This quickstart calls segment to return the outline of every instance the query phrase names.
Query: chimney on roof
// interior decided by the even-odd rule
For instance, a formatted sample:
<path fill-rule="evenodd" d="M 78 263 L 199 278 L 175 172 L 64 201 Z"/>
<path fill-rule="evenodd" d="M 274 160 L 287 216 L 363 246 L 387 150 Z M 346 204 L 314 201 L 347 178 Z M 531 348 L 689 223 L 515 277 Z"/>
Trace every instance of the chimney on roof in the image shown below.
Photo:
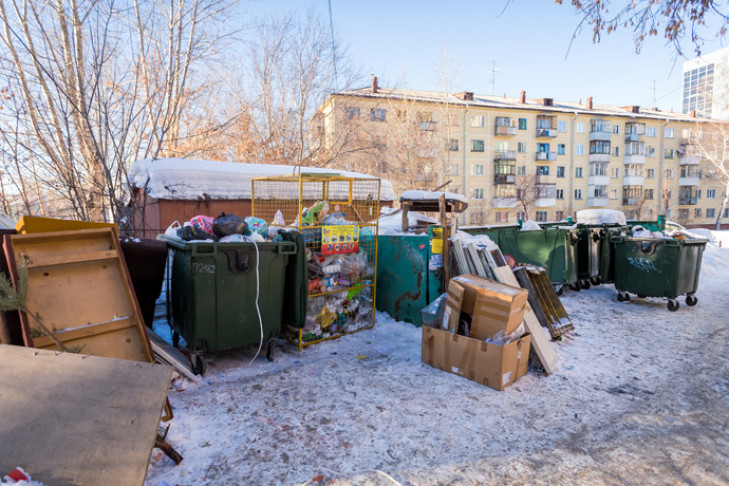
<path fill-rule="evenodd" d="M 378 82 L 377 77 L 373 75 L 372 78 L 371 88 L 371 92 L 374 94 L 378 93 Z"/>
<path fill-rule="evenodd" d="M 588 110 L 592 110 L 593 108 L 593 99 L 592 97 L 588 97 L 587 102 L 587 108 Z"/>
<path fill-rule="evenodd" d="M 548 107 L 554 106 L 553 105 L 553 99 L 551 98 L 543 98 L 542 100 L 543 106 Z"/>
<path fill-rule="evenodd" d="M 696 110 L 691 110 L 690 113 L 690 117 L 695 118 L 696 116 Z"/>
<path fill-rule="evenodd" d="M 455 94 L 456 97 L 465 101 L 473 101 L 474 97 L 474 93 L 472 92 L 471 92 L 466 91 Z"/>
<path fill-rule="evenodd" d="M 627 111 L 629 111 L 633 113 L 640 113 L 640 106 L 632 105 L 630 106 L 625 106 L 621 108 Z"/>
<path fill-rule="evenodd" d="M 521 104 L 525 104 L 526 102 L 526 91 L 521 91 L 520 100 Z"/>

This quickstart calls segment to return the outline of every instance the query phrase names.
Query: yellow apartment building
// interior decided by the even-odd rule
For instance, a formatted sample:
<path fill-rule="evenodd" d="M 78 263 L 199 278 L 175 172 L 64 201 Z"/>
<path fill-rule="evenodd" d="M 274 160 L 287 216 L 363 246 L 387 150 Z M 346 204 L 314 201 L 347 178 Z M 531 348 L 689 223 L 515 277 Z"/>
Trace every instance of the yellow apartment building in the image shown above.
<path fill-rule="evenodd" d="M 688 225 L 714 224 L 722 203 L 724 188 L 716 179 L 716 171 L 691 150 L 691 140 L 698 140 L 713 121 L 704 118 L 636 106 L 604 106 L 593 103 L 592 97 L 578 103 L 557 101 L 550 98 L 528 99 L 524 91 L 519 98 L 476 95 L 470 92 L 451 94 L 379 87 L 375 77 L 370 87 L 333 93 L 320 108 L 317 117 L 330 166 L 377 173 L 392 180 L 397 189 L 433 189 L 450 180 L 445 190 L 467 195 L 470 207 L 461 218 L 461 224 L 513 223 L 518 220 L 559 221 L 587 208 L 621 209 L 629 219 L 655 220 L 659 214 Z"/>

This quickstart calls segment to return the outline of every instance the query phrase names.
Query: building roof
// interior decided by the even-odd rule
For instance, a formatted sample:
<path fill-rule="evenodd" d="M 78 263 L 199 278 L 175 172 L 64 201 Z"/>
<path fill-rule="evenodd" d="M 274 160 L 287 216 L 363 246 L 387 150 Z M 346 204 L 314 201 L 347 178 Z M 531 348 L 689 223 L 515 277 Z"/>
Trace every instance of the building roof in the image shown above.
<path fill-rule="evenodd" d="M 639 111 L 635 113 L 633 105 L 623 107 L 593 104 L 592 109 L 588 109 L 587 104 L 552 100 L 551 106 L 545 106 L 545 98 L 531 99 L 525 99 L 525 103 L 520 102 L 522 98 L 493 96 L 473 94 L 473 100 L 463 100 L 463 93 L 450 93 L 393 88 L 378 87 L 377 93 L 372 93 L 372 88 L 368 86 L 364 88 L 335 92 L 331 96 L 360 97 L 376 100 L 404 100 L 418 102 L 459 105 L 473 107 L 480 107 L 496 109 L 542 111 L 546 113 L 563 113 L 599 116 L 620 116 L 628 118 L 641 118 L 695 123 L 696 122 L 712 122 L 711 118 L 693 117 L 686 114 L 637 107 Z"/>

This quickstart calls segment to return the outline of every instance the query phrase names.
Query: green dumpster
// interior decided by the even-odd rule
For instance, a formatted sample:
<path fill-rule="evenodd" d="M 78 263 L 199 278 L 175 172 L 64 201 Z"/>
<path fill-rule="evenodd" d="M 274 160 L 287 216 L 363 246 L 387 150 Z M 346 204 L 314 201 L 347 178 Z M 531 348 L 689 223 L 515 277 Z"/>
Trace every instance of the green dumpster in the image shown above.
<path fill-rule="evenodd" d="M 577 256 L 576 247 L 579 240 L 577 228 L 570 226 L 555 226 L 544 227 L 540 230 L 520 231 L 509 228 L 499 231 L 498 244 L 503 254 L 511 254 L 520 263 L 530 264 L 546 268 L 549 277 L 552 283 L 559 286 L 568 285 L 575 290 L 580 290 L 577 275 Z"/>
<path fill-rule="evenodd" d="M 698 301 L 695 295 L 697 289 L 703 252 L 708 239 L 682 240 L 643 238 L 635 238 L 627 236 L 611 236 L 610 240 L 615 249 L 615 287 L 618 292 L 618 301 L 630 301 L 630 292 L 642 297 L 660 297 L 668 299 L 668 310 L 675 311 L 680 307 L 676 297 L 686 294 L 686 304 L 693 307 Z"/>
<path fill-rule="evenodd" d="M 443 264 L 438 235 L 434 241 L 431 227 L 428 234 L 386 235 L 378 235 L 378 260 L 376 290 L 376 308 L 387 313 L 397 320 L 409 322 L 418 326 L 422 325 L 421 310 L 443 293 Z"/>
<path fill-rule="evenodd" d="M 257 243 L 258 256 L 253 243 L 190 242 L 167 240 L 172 259 L 168 275 L 168 321 L 174 332 L 173 339 L 178 340 L 180 335 L 186 340 L 194 372 L 203 374 L 205 368 L 200 354 L 205 351 L 222 350 L 261 342 L 261 330 L 267 343 L 267 358 L 273 359 L 272 340 L 279 336 L 282 320 L 285 271 L 290 256 L 297 252 L 296 242 L 272 243 Z M 257 290 L 261 322 L 256 307 Z M 258 280 L 256 269 L 258 264 Z"/>
<path fill-rule="evenodd" d="M 598 285 L 601 283 L 600 276 L 600 262 L 601 248 L 606 235 L 605 229 L 601 226 L 585 225 L 578 225 L 577 264 L 577 274 L 581 287 L 585 289 L 589 289 L 591 285 Z"/>
<path fill-rule="evenodd" d="M 627 235 L 631 227 L 612 224 L 605 224 L 601 226 L 605 232 L 605 237 L 601 243 L 600 247 L 599 268 L 599 273 L 598 277 L 601 284 L 614 283 L 615 266 L 614 264 L 615 256 L 615 249 L 614 245 L 611 241 L 611 236 Z"/>

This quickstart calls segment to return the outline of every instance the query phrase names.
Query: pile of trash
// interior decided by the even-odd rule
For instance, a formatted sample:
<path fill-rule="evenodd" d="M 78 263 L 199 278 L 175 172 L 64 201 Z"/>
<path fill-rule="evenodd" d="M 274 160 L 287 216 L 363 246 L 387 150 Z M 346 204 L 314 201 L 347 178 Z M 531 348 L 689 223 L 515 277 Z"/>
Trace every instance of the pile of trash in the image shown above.
<path fill-rule="evenodd" d="M 224 212 L 215 218 L 205 215 L 198 215 L 181 225 L 178 221 L 173 222 L 165 232 L 165 237 L 187 241 L 254 242 L 272 241 L 277 242 L 283 241 L 279 233 L 279 228 L 275 227 L 270 228 L 265 220 L 251 216 L 243 218 L 233 214 L 226 214 Z"/>

